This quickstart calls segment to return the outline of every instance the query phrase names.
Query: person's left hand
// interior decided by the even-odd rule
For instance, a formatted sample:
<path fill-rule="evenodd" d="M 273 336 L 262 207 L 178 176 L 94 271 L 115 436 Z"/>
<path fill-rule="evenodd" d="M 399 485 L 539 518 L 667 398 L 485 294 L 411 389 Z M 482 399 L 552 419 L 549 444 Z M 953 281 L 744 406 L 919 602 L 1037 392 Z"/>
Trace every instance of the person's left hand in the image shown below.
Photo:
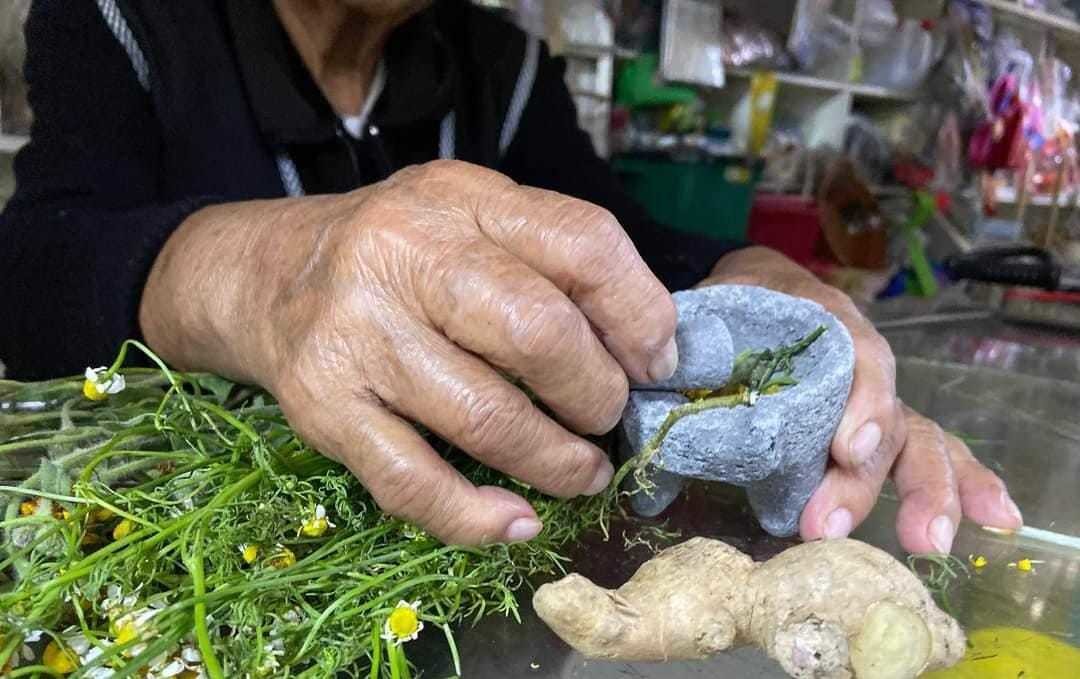
<path fill-rule="evenodd" d="M 897 488 L 900 504 L 896 528 L 902 547 L 912 553 L 949 552 L 961 515 L 981 524 L 1008 529 L 1020 528 L 1023 519 L 1001 480 L 976 460 L 964 443 L 903 404 L 895 393 L 895 360 L 888 344 L 845 294 L 818 281 L 813 275 L 776 251 L 755 247 L 737 251 L 722 258 L 701 286 L 716 284 L 754 284 L 820 303 L 848 328 L 855 346 L 855 369 L 851 394 L 831 446 L 832 461 L 820 486 L 803 511 L 800 527 L 803 539 L 834 538 L 846 536 L 868 516 L 890 471 Z"/>

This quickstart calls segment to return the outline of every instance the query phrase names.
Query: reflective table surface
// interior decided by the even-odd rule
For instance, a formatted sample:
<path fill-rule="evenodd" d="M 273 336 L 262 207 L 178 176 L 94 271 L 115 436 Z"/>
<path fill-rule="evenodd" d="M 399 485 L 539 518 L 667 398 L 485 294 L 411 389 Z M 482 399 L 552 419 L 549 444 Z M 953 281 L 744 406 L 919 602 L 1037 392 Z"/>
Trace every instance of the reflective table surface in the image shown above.
<path fill-rule="evenodd" d="M 874 309 L 872 314 L 898 356 L 898 392 L 909 405 L 937 420 L 945 429 L 965 439 L 979 459 L 1004 478 L 1025 517 L 1026 529 L 1017 535 L 1002 535 L 965 522 L 960 528 L 952 553 L 966 562 L 969 555 L 984 555 L 988 565 L 954 582 L 949 599 L 954 613 L 967 631 L 1004 626 L 1033 630 L 1074 646 L 1080 646 L 1080 336 L 1005 323 L 991 314 L 963 311 L 956 321 L 936 310 L 923 321 L 911 318 L 912 310 Z M 470 679 L 540 678 L 614 678 L 685 679 L 701 677 L 786 677 L 777 664 L 755 649 L 742 648 L 704 662 L 656 664 L 588 661 L 569 649 L 539 621 L 525 600 L 521 623 L 493 617 L 457 634 L 464 676 Z M 675 542 L 696 535 L 718 537 L 762 560 L 794 542 L 771 538 L 757 527 L 738 489 L 703 484 L 694 486 L 656 522 L 624 518 L 613 525 L 609 542 L 595 538 L 579 546 L 572 567 L 605 586 L 619 586 L 652 552 L 649 545 L 625 546 L 639 536 L 659 549 L 670 542 L 658 541 L 647 527 L 657 525 L 682 534 Z M 903 558 L 893 527 L 898 506 L 894 490 L 887 486 L 870 518 L 853 535 Z M 456 673 L 446 653 L 433 645 L 414 656 L 426 677 L 448 677 Z M 1027 557 L 1036 563 L 1033 572 L 1023 572 L 1009 565 Z"/>

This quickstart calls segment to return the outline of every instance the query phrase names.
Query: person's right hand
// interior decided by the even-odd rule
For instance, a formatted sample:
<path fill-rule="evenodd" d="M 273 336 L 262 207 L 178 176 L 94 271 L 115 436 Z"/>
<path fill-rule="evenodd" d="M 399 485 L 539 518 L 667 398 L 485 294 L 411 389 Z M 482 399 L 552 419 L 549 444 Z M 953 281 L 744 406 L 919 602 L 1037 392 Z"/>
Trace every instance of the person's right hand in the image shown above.
<path fill-rule="evenodd" d="M 669 293 L 650 272 L 613 216 L 596 206 L 555 193 L 520 186 L 494 172 L 460 162 L 436 162 L 403 170 L 384 182 L 343 195 L 232 204 L 201 209 L 181 225 L 157 259 L 144 293 L 139 321 L 152 347 L 181 369 L 206 369 L 264 386 L 277 397 L 288 420 L 307 442 L 353 471 L 386 512 L 418 524 L 445 542 L 468 544 L 531 539 L 542 527 L 527 501 L 504 489 L 473 486 L 444 461 L 408 423 L 417 421 L 485 464 L 560 498 L 601 492 L 609 483 L 614 469 L 602 451 L 576 434 L 600 434 L 613 428 L 622 414 L 630 380 L 647 382 L 670 377 L 678 360 L 674 342 L 675 309 Z M 547 417 L 503 373 L 519 378 L 558 416 Z"/>

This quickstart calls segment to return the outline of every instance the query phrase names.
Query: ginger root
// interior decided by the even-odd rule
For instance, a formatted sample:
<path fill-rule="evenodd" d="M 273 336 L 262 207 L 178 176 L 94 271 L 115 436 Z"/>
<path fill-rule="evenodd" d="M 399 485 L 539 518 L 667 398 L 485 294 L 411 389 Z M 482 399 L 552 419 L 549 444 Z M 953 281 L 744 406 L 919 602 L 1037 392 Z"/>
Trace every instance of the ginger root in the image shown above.
<path fill-rule="evenodd" d="M 915 679 L 922 671 L 954 665 L 964 654 L 965 638 L 957 623 L 938 608 L 918 578 L 889 554 L 861 542 L 847 539 L 807 543 L 790 548 L 767 562 L 759 563 L 721 541 L 695 538 L 665 550 L 641 566 L 634 576 L 617 590 L 602 589 L 577 573 L 539 588 L 532 603 L 542 620 L 561 638 L 587 657 L 631 661 L 701 660 L 737 645 L 754 644 L 764 649 L 791 677 L 821 679 Z"/>

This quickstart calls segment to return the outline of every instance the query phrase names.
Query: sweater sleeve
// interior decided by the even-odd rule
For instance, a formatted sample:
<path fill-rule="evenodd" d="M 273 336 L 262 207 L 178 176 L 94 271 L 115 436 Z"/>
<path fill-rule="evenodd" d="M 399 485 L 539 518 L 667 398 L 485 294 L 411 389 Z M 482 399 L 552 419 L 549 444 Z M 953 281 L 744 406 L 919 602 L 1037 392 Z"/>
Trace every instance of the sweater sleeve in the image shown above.
<path fill-rule="evenodd" d="M 0 266 L 5 284 L 0 285 L 0 359 L 7 364 L 9 378 L 34 379 L 81 372 L 86 366 L 108 364 L 124 338 L 139 336 L 137 317 L 142 288 L 154 259 L 173 230 L 191 213 L 214 200 L 205 197 L 164 202 L 160 195 L 161 138 L 149 95 L 139 82 L 131 61 L 91 0 L 35 0 L 26 24 L 27 54 L 25 69 L 34 117 L 31 139 L 15 159 L 16 191 L 0 218 Z"/>
<path fill-rule="evenodd" d="M 611 211 L 622 225 L 653 272 L 671 290 L 687 288 L 704 278 L 722 255 L 739 247 L 736 243 L 711 239 L 666 228 L 655 221 L 622 187 L 608 164 L 596 154 L 589 136 L 579 127 L 573 100 L 563 78 L 565 60 L 550 57 L 546 47 L 542 47 L 532 93 L 522 114 L 519 127 L 499 169 L 519 183 L 556 191 L 594 203 Z"/>

